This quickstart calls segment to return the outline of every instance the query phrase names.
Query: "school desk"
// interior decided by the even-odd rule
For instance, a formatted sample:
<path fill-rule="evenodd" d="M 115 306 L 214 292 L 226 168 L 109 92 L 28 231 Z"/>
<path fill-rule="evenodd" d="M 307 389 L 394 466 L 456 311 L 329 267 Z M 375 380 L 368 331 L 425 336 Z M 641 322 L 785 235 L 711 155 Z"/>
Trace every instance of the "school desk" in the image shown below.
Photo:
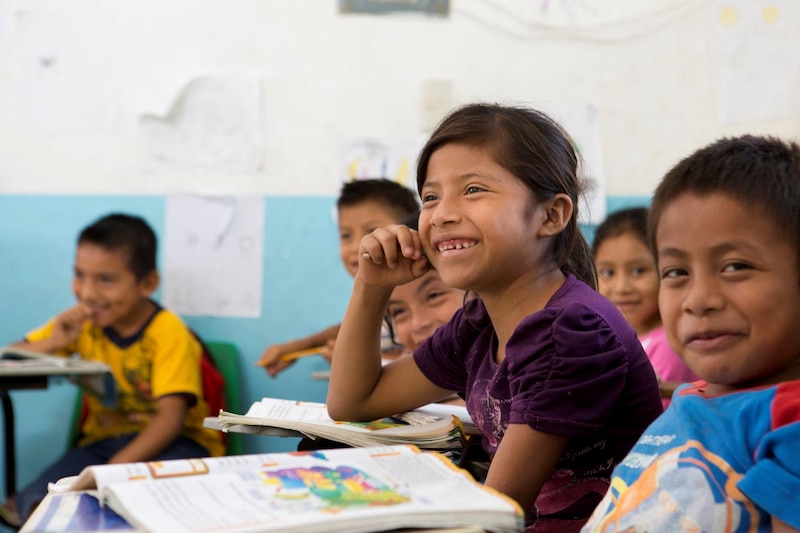
<path fill-rule="evenodd" d="M 16 493 L 15 427 L 13 405 L 9 391 L 24 389 L 46 389 L 52 379 L 66 378 L 99 394 L 105 404 L 112 405 L 116 404 L 116 392 L 115 381 L 107 366 L 97 363 L 74 358 L 58 357 L 7 346 L 0 348 L 0 401 L 2 401 L 3 417 L 5 480 L 6 496 Z"/>

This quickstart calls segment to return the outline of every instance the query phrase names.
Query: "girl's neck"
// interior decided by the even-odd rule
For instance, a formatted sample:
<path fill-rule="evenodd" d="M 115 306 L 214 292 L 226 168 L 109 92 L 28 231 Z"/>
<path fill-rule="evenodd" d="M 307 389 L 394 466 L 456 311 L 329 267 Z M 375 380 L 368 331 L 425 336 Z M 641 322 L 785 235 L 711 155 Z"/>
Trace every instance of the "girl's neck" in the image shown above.
<path fill-rule="evenodd" d="M 544 308 L 552 296 L 563 284 L 566 277 L 560 269 L 556 268 L 543 273 L 532 272 L 507 287 L 500 293 L 488 294 L 480 294 L 497 336 L 498 344 L 497 361 L 500 362 L 505 357 L 505 345 L 521 321 L 526 317 Z"/>

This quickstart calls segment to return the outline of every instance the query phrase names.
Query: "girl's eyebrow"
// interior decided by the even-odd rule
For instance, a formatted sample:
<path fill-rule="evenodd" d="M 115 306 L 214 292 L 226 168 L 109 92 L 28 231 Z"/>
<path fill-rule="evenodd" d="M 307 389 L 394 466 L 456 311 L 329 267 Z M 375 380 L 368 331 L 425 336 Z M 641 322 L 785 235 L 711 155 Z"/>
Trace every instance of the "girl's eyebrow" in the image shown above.
<path fill-rule="evenodd" d="M 499 181 L 499 178 L 479 172 L 475 171 L 470 171 L 463 174 L 456 176 L 455 179 L 460 182 L 466 181 L 477 178 L 487 179 L 495 181 Z M 428 180 L 427 178 L 420 189 L 424 189 L 429 186 L 435 187 L 439 185 L 436 180 Z"/>

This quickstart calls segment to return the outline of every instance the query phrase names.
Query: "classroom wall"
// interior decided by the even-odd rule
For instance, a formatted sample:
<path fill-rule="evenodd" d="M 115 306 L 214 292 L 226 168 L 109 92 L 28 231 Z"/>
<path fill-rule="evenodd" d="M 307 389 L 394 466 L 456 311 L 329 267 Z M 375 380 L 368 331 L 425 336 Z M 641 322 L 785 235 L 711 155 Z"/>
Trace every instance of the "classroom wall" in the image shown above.
<path fill-rule="evenodd" d="M 595 0 L 527 1 L 452 0 L 447 17 L 341 15 L 334 0 L 230 0 L 109 2 L 105 0 L 0 0 L 0 277 L 0 342 L 10 342 L 74 301 L 69 287 L 76 232 L 91 220 L 114 209 L 144 215 L 163 236 L 165 196 L 172 193 L 249 194 L 263 197 L 265 210 L 263 316 L 253 319 L 186 317 L 205 338 L 235 342 L 242 355 L 242 401 L 246 405 L 263 395 L 322 401 L 326 383 L 310 380 L 311 371 L 326 368 L 320 357 L 303 360 L 274 380 L 252 365 L 266 346 L 336 323 L 345 308 L 350 281 L 338 261 L 337 236 L 332 211 L 340 183 L 335 177 L 336 141 L 341 137 L 417 138 L 431 127 L 431 116 L 474 99 L 533 105 L 555 112 L 588 103 L 596 109 L 609 210 L 646 203 L 662 173 L 691 150 L 721 136 L 749 132 L 800 138 L 800 120 L 792 113 L 767 120 L 722 124 L 716 111 L 720 88 L 715 81 L 713 36 L 723 3 L 703 0 L 617 0 L 612 9 Z M 261 82 L 262 164 L 257 171 L 147 171 L 141 162 L 140 118 L 144 113 L 166 115 L 179 92 L 192 79 L 206 75 L 256 78 Z M 103 133 L 31 133 L 19 111 L 34 98 L 47 97 L 27 89 L 31 21 L 42 15 L 57 17 L 85 14 L 94 46 L 110 49 L 114 61 L 87 73 L 87 80 L 112 81 L 114 122 Z M 13 392 L 18 420 L 19 484 L 23 484 L 61 452 L 74 389 L 67 383 L 46 390 Z M 248 452 L 292 449 L 291 439 L 247 438 Z M 778 48 L 770 61 L 796 66 L 792 47 Z M 445 99 L 433 97 L 430 87 L 450 87 Z"/>

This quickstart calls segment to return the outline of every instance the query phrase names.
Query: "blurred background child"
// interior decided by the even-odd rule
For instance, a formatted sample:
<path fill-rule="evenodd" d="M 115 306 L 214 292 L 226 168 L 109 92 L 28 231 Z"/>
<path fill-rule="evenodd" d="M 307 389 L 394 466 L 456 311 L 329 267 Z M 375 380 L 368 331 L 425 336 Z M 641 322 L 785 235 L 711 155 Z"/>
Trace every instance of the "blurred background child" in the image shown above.
<path fill-rule="evenodd" d="M 658 378 L 664 406 L 666 408 L 676 387 L 682 383 L 697 380 L 696 376 L 674 352 L 667 342 L 658 306 L 659 279 L 655 259 L 647 240 L 647 225 L 648 209 L 643 206 L 621 210 L 609 215 L 597 228 L 593 245 L 594 258 L 598 274 L 599 289 L 622 313 L 636 331 Z"/>
<path fill-rule="evenodd" d="M 416 192 L 396 182 L 386 179 L 368 179 L 348 182 L 343 185 L 337 203 L 338 223 L 341 262 L 351 276 L 355 276 L 358 269 L 358 248 L 361 238 L 375 229 L 397 223 L 419 210 Z M 264 367 L 270 376 L 274 377 L 293 363 L 293 361 L 282 361 L 281 357 L 293 352 L 319 348 L 319 353 L 330 360 L 339 328 L 339 323 L 305 337 L 269 346 L 256 364 Z M 383 348 L 390 353 L 401 347 L 392 345 L 391 338 L 387 331 Z"/>
<path fill-rule="evenodd" d="M 203 428 L 203 419 L 211 414 L 202 392 L 201 366 L 202 348 L 200 342 L 178 316 L 160 306 L 152 297 L 160 282 L 156 268 L 157 238 L 149 224 L 140 217 L 116 213 L 102 217 L 83 229 L 77 240 L 72 287 L 77 302 L 37 329 L 27 333 L 24 340 L 14 345 L 33 351 L 64 356 L 76 354 L 85 359 L 106 364 L 110 367 L 117 387 L 117 403 L 109 407 L 94 395 L 84 394 L 86 415 L 81 422 L 79 442 L 13 497 L 3 504 L 0 517 L 7 525 L 18 526 L 46 495 L 49 483 L 80 473 L 84 467 L 100 464 L 191 458 L 224 454 L 224 446 L 219 432 Z"/>

